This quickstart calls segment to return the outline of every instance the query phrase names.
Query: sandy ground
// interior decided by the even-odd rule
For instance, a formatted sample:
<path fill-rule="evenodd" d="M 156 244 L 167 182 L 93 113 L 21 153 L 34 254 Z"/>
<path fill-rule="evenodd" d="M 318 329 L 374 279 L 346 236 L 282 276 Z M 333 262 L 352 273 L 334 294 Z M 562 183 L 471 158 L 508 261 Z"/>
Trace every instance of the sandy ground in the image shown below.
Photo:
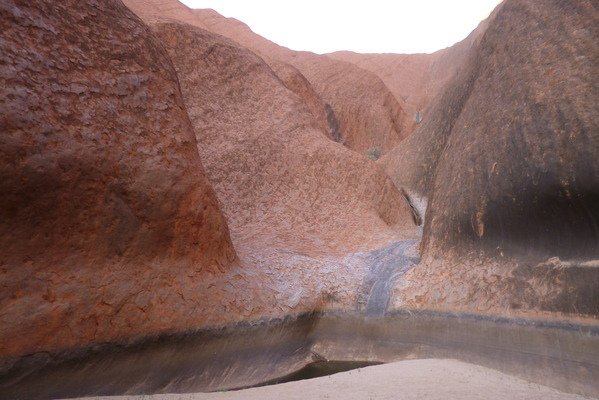
<path fill-rule="evenodd" d="M 425 359 L 427 360 L 410 360 L 370 367 L 318 378 L 229 392 L 184 394 L 168 394 L 145 396 L 95 397 L 85 399 L 104 400 L 238 400 L 337 399 L 343 400 L 414 399 L 440 400 L 455 399 L 500 399 L 521 400 L 582 399 L 586 397 L 564 393 L 486 368 L 453 360 Z"/>

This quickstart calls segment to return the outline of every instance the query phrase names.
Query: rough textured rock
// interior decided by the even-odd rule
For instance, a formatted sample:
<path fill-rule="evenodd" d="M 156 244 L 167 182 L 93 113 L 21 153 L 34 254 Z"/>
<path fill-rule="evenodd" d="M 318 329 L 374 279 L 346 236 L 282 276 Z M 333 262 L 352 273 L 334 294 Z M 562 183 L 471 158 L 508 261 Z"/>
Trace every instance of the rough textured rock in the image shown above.
<path fill-rule="evenodd" d="M 381 159 L 379 163 L 384 166 L 387 173 L 398 187 L 407 187 L 417 195 L 427 198 L 430 194 L 431 183 L 435 176 L 437 163 L 453 127 L 469 95 L 476 78 L 475 65 L 470 62 L 464 62 L 461 69 L 456 73 L 447 85 L 446 89 L 441 91 L 438 96 L 434 98 L 421 123 L 416 126 L 414 133 Z M 475 56 L 470 54 L 470 58 Z"/>
<path fill-rule="evenodd" d="M 595 39 L 599 36 L 599 17 L 596 3 L 584 2 L 566 6 L 554 0 L 541 7 L 530 2 L 512 1 L 504 5 L 485 34 L 473 63 L 474 84 L 449 136 L 438 164 L 430 207 L 430 216 L 426 230 L 431 251 L 438 244 L 438 253 L 450 247 L 467 248 L 469 244 L 489 250 L 546 254 L 563 257 L 598 257 L 599 252 L 599 111 L 595 105 L 599 100 L 599 90 L 593 78 L 599 69 L 599 45 Z"/>
<path fill-rule="evenodd" d="M 158 34 L 169 51 L 180 80 L 186 105 L 197 135 L 198 147 L 210 178 L 223 205 L 234 239 L 244 241 L 261 237 L 268 239 L 271 246 L 288 248 L 306 254 L 337 254 L 384 245 L 401 237 L 413 237 L 416 233 L 408 205 L 381 169 L 364 158 L 327 139 L 313 126 L 310 111 L 299 96 L 287 89 L 263 60 L 234 42 L 192 26 L 176 23 L 155 25 Z"/>
<path fill-rule="evenodd" d="M 329 57 L 339 60 L 350 62 L 377 75 L 401 103 L 407 115 L 407 121 L 404 125 L 404 135 L 408 136 L 418 125 L 416 112 L 420 119 L 427 119 L 429 107 L 449 80 L 453 77 L 464 63 L 472 48 L 476 46 L 486 28 L 486 19 L 465 39 L 448 48 L 440 50 L 431 54 L 362 54 L 345 51 L 328 54 Z"/>
<path fill-rule="evenodd" d="M 330 139 L 339 142 L 341 138 L 339 123 L 330 105 L 324 103 L 308 81 L 296 68 L 289 64 L 270 59 L 267 63 L 287 88 L 296 94 L 302 99 L 314 118 L 317 128 L 325 132 Z"/>
<path fill-rule="evenodd" d="M 504 363 L 543 379 L 596 391 L 594 351 L 597 347 L 599 218 L 598 115 L 598 6 L 589 0 L 576 2 L 508 0 L 467 40 L 431 58 L 365 56 L 364 69 L 328 57 L 290 51 L 255 35 L 242 23 L 208 11 L 192 11 L 173 0 L 126 0 L 154 31 L 116 1 L 51 2 L 6 0 L 0 2 L 0 92 L 0 349 L 0 393 L 62 393 L 61 378 L 68 375 L 71 393 L 92 393 L 78 383 L 92 382 L 121 392 L 192 387 L 194 379 L 211 389 L 232 388 L 235 381 L 253 385 L 286 374 L 269 363 L 276 359 L 291 368 L 322 359 L 338 338 L 340 358 L 369 359 L 377 346 L 384 357 L 433 356 L 440 350 Z M 389 151 L 410 129 L 404 111 L 432 101 L 414 134 Z M 374 148 L 390 152 L 377 164 L 335 142 L 340 141 L 362 153 Z M 415 81 L 387 72 L 377 63 L 383 58 Z M 382 81 L 408 96 L 398 103 Z M 423 217 L 425 221 L 422 263 L 418 249 Z M 298 332 L 281 329 L 292 320 Z M 197 355 L 208 369 L 198 370 Z M 320 328 L 323 342 L 313 339 Z M 383 164 L 396 183 L 384 175 Z"/>
<path fill-rule="evenodd" d="M 325 111 L 327 115 L 334 115 L 338 124 L 337 130 L 333 119 L 329 117 L 329 132 L 339 132 L 332 135 L 334 139 L 338 139 L 348 147 L 364 155 L 370 150 L 383 154 L 395 147 L 407 134 L 411 123 L 403 108 L 378 76 L 352 64 L 307 52 L 296 52 L 276 44 L 252 32 L 248 26 L 233 18 L 226 18 L 211 10 L 192 10 L 173 0 L 125 0 L 125 4 L 148 21 L 159 19 L 179 20 L 224 36 L 255 52 L 266 60 L 274 60 L 294 66 L 306 77 L 325 104 L 329 104 L 333 113 Z M 276 64 L 273 69 L 278 70 Z"/>
<path fill-rule="evenodd" d="M 339 122 L 339 130 L 341 134 L 341 141 L 349 148 L 363 154 L 367 154 L 375 149 L 381 155 L 388 152 L 401 142 L 408 133 L 410 121 L 403 107 L 380 79 L 376 75 L 349 63 L 332 59 L 326 56 L 301 52 L 291 62 L 303 73 L 326 103 L 330 104 Z"/>
<path fill-rule="evenodd" d="M 35 351 L 62 348 L 192 326 L 198 319 L 191 302 L 181 298 L 180 287 L 193 288 L 203 273 L 228 267 L 236 258 L 218 202 L 203 173 L 191 124 L 185 111 L 174 70 L 168 56 L 145 25 L 118 1 L 7 1 L 0 2 L 0 25 L 2 30 L 0 72 L 0 249 L 0 353 L 3 357 Z"/>
<path fill-rule="evenodd" d="M 599 311 L 597 259 L 599 255 L 599 127 L 599 89 L 595 81 L 599 67 L 599 10 L 595 2 L 587 1 L 566 4 L 558 1 L 547 1 L 541 5 L 531 1 L 512 0 L 504 2 L 492 15 L 487 29 L 457 78 L 450 83 L 432 111 L 430 122 L 414 133 L 413 140 L 435 141 L 436 156 L 420 154 L 421 169 L 404 179 L 430 195 L 423 241 L 425 263 L 414 270 L 414 280 L 427 278 L 429 287 L 417 289 L 413 298 L 422 303 L 461 305 L 488 302 L 484 307 L 527 308 L 598 315 Z M 421 151 L 416 146 L 404 151 Z"/>
<path fill-rule="evenodd" d="M 71 348 L 94 343 L 287 315 L 328 307 L 355 307 L 363 276 L 369 271 L 366 263 L 345 258 L 348 253 L 371 250 L 417 234 L 408 204 L 378 166 L 325 137 L 306 100 L 313 94 L 299 86 L 292 92 L 260 57 L 221 36 L 179 24 L 161 26 L 159 31 L 177 65 L 178 77 L 163 46 L 139 19 L 117 2 L 96 3 L 91 1 L 54 4 L 39 2 L 10 2 L 2 4 L 3 43 L 2 159 L 1 296 L 1 359 L 26 353 Z M 230 227 L 240 258 L 234 250 L 216 198 L 204 176 L 197 149 L 204 158 Z M 185 106 L 177 82 L 184 82 Z M 298 76 L 292 71 L 287 86 Z M 184 106 L 193 117 L 193 128 Z"/>
<path fill-rule="evenodd" d="M 437 93 L 438 84 L 431 88 L 434 82 L 432 69 L 433 65 L 438 58 L 439 52 L 432 54 L 363 54 L 346 51 L 341 51 L 326 55 L 334 59 L 349 62 L 359 67 L 374 73 L 383 81 L 398 101 L 402 102 L 406 115 L 408 132 L 411 132 L 416 125 L 415 116 L 416 112 L 425 110 Z"/>
<path fill-rule="evenodd" d="M 336 56 L 350 59 L 376 72 L 393 90 L 406 96 L 407 107 L 412 111 L 410 134 L 403 142 L 379 161 L 398 187 L 409 187 L 413 193 L 426 198 L 439 156 L 445 145 L 445 139 L 449 134 L 467 98 L 475 78 L 474 65 L 470 58 L 474 57 L 475 51 L 488 25 L 489 18 L 484 21 L 464 40 L 452 46 L 429 55 L 374 55 L 361 57 L 340 52 Z M 416 112 L 420 112 L 421 121 L 416 123 Z"/>

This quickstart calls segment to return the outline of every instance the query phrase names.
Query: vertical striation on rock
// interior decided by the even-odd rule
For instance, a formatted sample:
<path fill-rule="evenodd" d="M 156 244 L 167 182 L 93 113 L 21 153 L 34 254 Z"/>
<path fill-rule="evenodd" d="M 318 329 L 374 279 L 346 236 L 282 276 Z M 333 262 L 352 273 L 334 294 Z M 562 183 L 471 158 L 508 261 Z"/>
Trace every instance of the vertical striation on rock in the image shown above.
<path fill-rule="evenodd" d="M 429 212 L 430 217 L 425 228 L 428 251 L 438 254 L 449 248 L 474 248 L 487 250 L 566 257 L 599 257 L 599 111 L 596 106 L 599 99 L 599 91 L 594 81 L 599 63 L 599 45 L 596 40 L 599 35 L 597 5 L 583 1 L 567 6 L 554 0 L 542 6 L 524 1 L 508 1 L 499 9 L 470 61 L 471 81 L 461 87 L 451 87 L 452 91 L 463 91 L 466 95 L 460 112 L 449 120 L 452 128 L 436 167 Z"/>

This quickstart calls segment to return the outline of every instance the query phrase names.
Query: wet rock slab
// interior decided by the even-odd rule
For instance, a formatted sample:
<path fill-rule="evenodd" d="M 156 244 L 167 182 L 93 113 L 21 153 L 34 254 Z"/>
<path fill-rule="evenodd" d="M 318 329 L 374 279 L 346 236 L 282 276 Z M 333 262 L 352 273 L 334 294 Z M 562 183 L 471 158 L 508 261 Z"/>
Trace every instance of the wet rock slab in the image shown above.
<path fill-rule="evenodd" d="M 418 358 L 452 358 L 488 367 L 566 392 L 595 396 L 599 395 L 599 386 L 596 379 L 599 373 L 599 330 L 597 326 L 511 318 L 493 318 L 475 315 L 414 311 L 393 312 L 382 319 L 347 313 L 312 314 L 283 320 L 239 325 L 227 329 L 151 338 L 135 343 L 91 347 L 75 352 L 24 359 L 0 376 L 0 395 L 5 398 L 45 399 L 91 395 L 178 393 L 221 390 L 253 386 L 279 380 L 315 362 L 330 361 L 346 362 L 355 361 L 376 363 Z"/>

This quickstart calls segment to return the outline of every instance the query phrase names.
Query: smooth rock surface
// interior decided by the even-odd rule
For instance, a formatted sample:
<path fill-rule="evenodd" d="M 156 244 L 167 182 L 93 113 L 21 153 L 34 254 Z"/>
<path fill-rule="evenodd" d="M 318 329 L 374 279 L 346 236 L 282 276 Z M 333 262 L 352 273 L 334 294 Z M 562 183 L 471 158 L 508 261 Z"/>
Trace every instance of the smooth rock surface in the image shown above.
<path fill-rule="evenodd" d="M 363 368 L 318 378 L 229 392 L 185 394 L 168 394 L 144 396 L 89 397 L 84 398 L 90 400 L 178 400 L 289 399 L 337 399 L 341 400 L 388 399 L 425 399 L 429 400 L 462 399 L 479 399 L 498 400 L 508 399 L 535 400 L 566 400 L 583 399 L 587 397 L 563 393 L 547 387 L 535 384 L 486 368 L 453 360 L 425 359 L 427 360 L 411 360 Z"/>
<path fill-rule="evenodd" d="M 567 5 L 558 1 L 549 1 L 541 5 L 528 1 L 513 0 L 502 3 L 489 18 L 486 30 L 458 73 L 433 105 L 429 119 L 404 143 L 387 156 L 398 183 L 429 197 L 423 240 L 423 263 L 406 275 L 406 280 L 397 287 L 396 306 L 446 307 L 489 312 L 546 311 L 588 315 L 596 318 L 599 314 L 599 268 L 599 108 L 599 89 L 594 78 L 599 70 L 599 9 L 596 2 L 582 1 Z"/>

